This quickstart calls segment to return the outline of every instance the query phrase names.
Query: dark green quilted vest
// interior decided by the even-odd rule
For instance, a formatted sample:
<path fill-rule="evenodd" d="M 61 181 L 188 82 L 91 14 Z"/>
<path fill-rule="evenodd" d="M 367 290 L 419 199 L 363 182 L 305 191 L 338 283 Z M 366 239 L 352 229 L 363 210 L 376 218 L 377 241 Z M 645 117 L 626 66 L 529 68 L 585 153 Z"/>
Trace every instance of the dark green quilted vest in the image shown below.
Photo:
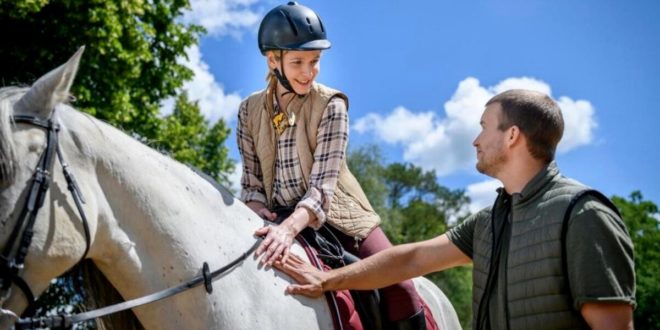
<path fill-rule="evenodd" d="M 588 328 L 578 311 L 574 310 L 566 277 L 563 270 L 562 247 L 562 224 L 564 215 L 573 196 L 588 187 L 560 175 L 554 162 L 530 181 L 521 194 L 512 195 L 511 211 L 512 223 L 506 275 L 506 295 L 509 329 L 555 329 Z M 473 306 L 474 315 L 473 324 L 477 324 L 478 309 L 485 289 L 491 264 L 491 252 L 493 248 L 493 232 L 490 214 L 503 214 L 497 210 L 504 207 L 501 192 L 492 209 L 496 212 L 485 212 L 476 224 L 474 237 Z M 498 219 L 494 221 L 505 221 Z"/>

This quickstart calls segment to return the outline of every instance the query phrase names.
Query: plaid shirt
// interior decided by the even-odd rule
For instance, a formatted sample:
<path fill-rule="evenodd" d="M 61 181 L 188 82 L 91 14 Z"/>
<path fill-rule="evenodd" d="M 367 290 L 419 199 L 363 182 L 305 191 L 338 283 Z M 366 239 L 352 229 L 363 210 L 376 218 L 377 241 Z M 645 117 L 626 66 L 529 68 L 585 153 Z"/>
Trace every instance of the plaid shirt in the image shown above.
<path fill-rule="evenodd" d="M 304 207 L 316 215 L 316 220 L 309 225 L 314 228 L 318 228 L 326 219 L 326 215 L 336 187 L 341 163 L 345 156 L 348 139 L 348 116 L 345 102 L 340 98 L 334 97 L 328 104 L 319 125 L 317 135 L 317 144 L 314 154 L 314 161 L 307 185 L 310 189 L 305 189 L 305 183 L 297 152 L 295 136 L 295 131 L 299 125 L 304 123 L 296 122 L 295 126 L 287 127 L 279 136 L 277 140 L 275 167 L 273 185 L 273 203 L 280 206 L 287 206 Z M 243 161 L 243 173 L 241 179 L 242 190 L 241 195 L 242 202 L 259 201 L 267 205 L 260 162 L 255 152 L 254 142 L 247 128 L 247 103 L 243 102 L 239 111 L 239 121 L 237 131 L 238 147 Z M 275 107 L 276 115 L 280 110 L 276 103 Z"/>

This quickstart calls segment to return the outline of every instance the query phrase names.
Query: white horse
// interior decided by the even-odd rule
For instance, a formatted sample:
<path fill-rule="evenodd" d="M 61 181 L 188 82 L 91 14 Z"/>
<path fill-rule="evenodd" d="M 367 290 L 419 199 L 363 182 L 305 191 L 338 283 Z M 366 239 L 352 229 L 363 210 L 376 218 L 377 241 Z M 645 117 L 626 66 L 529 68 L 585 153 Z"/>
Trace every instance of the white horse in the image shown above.
<path fill-rule="evenodd" d="M 87 217 L 90 235 L 89 250 L 85 257 L 93 262 L 125 300 L 129 300 L 178 285 L 200 275 L 202 264 L 207 261 L 212 270 L 227 264 L 251 248 L 257 239 L 251 234 L 265 222 L 228 192 L 216 188 L 189 168 L 155 151 L 116 129 L 66 105 L 82 52 L 82 48 L 65 64 L 43 76 L 30 88 L 7 87 L 0 90 L 0 231 L 0 246 L 4 249 L 22 208 L 37 164 L 47 144 L 47 129 L 26 123 L 14 123 L 12 119 L 23 114 L 60 123 L 59 146 L 75 177 L 85 202 L 82 207 Z M 242 262 L 213 282 L 213 291 L 209 295 L 201 285 L 171 297 L 132 309 L 144 329 L 333 329 L 330 307 L 325 300 L 285 295 L 285 288 L 292 280 L 272 268 L 262 268 L 251 254 Z M 34 235 L 20 276 L 35 294 L 41 293 L 52 280 L 76 264 L 85 253 L 86 240 L 81 219 L 61 171 L 61 165 L 56 159 L 50 171 L 52 179 L 43 207 L 38 211 L 34 226 Z M 417 279 L 415 283 L 433 311 L 433 315 L 442 329 L 460 328 L 454 309 L 442 292 L 427 280 Z M 28 304 L 25 294 L 15 285 L 1 299 L 0 327 L 10 327 Z M 305 256 L 301 247 L 296 245 L 291 249 L 298 255 Z"/>

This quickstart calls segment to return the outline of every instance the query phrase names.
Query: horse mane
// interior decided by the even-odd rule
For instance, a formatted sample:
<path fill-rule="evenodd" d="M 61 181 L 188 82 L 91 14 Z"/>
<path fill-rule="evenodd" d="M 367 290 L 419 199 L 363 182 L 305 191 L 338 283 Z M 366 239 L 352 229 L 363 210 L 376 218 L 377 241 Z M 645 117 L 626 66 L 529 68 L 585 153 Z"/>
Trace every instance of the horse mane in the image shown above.
<path fill-rule="evenodd" d="M 0 88 L 0 185 L 4 185 L 13 182 L 16 168 L 16 159 L 14 143 L 11 133 L 12 133 L 11 126 L 13 124 L 12 117 L 12 107 L 14 103 L 28 91 L 28 88 L 12 87 Z"/>
<path fill-rule="evenodd" d="M 108 306 L 114 304 L 124 302 L 123 298 L 112 285 L 97 267 L 92 260 L 87 259 L 78 266 L 82 272 L 83 284 L 85 292 L 85 308 L 91 310 Z M 131 309 L 96 319 L 96 328 L 100 330 L 135 330 L 144 329 Z"/>

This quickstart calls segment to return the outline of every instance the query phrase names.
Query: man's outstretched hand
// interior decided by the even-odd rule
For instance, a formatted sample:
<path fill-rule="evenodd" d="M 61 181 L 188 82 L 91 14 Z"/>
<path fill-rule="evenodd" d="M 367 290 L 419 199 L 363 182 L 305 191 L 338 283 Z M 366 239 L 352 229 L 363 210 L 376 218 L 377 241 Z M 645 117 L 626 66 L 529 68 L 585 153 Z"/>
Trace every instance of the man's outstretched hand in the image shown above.
<path fill-rule="evenodd" d="M 324 293 L 323 285 L 328 276 L 328 274 L 317 269 L 310 265 L 294 254 L 290 254 L 288 259 L 284 262 L 280 260 L 276 261 L 273 266 L 293 278 L 293 279 L 300 284 L 292 284 L 287 287 L 286 292 L 290 294 L 301 295 L 312 297 L 319 297 Z"/>

